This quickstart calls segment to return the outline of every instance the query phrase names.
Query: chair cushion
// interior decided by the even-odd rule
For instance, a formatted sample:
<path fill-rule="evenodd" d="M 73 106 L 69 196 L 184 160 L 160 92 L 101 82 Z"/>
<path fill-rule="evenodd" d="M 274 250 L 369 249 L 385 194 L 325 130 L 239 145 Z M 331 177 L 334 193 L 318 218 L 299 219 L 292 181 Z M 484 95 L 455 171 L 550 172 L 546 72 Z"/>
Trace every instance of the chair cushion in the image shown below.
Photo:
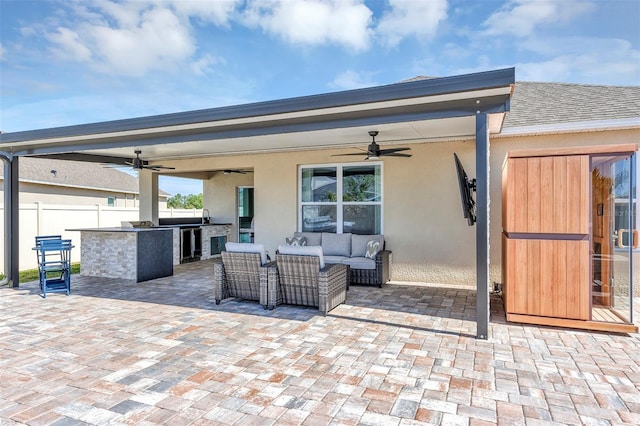
<path fill-rule="evenodd" d="M 286 244 L 292 246 L 306 246 L 306 238 L 304 237 L 297 237 L 293 236 L 295 237 L 289 237 L 285 238 Z"/>
<path fill-rule="evenodd" d="M 366 253 L 365 251 L 365 257 L 370 259 L 374 259 L 380 249 L 380 242 L 375 240 L 372 240 L 367 243 Z"/>
<path fill-rule="evenodd" d="M 321 246 L 322 236 L 322 234 L 318 232 L 294 232 L 294 237 L 304 237 L 306 240 L 306 245 L 311 246 Z"/>
<path fill-rule="evenodd" d="M 267 252 L 266 254 L 266 248 L 264 244 L 249 243 L 245 243 L 227 242 L 225 245 L 225 250 L 229 252 L 257 253 L 260 255 L 262 266 L 268 262 Z"/>
<path fill-rule="evenodd" d="M 304 246 L 282 245 L 278 245 L 278 253 L 288 255 L 313 256 L 319 257 L 320 263 L 320 269 L 324 268 L 325 264 L 322 247 L 320 246 Z"/>
<path fill-rule="evenodd" d="M 352 234 L 350 233 L 337 234 L 333 233 L 326 233 L 322 232 L 322 244 L 323 254 L 327 256 L 344 256 L 351 257 L 351 244 Z"/>
<path fill-rule="evenodd" d="M 332 256 L 324 256 L 325 265 L 326 264 L 342 264 L 347 260 L 351 258 L 344 256 L 334 256 L 330 255 Z"/>
<path fill-rule="evenodd" d="M 352 236 L 351 257 L 364 257 L 366 253 L 367 249 L 367 243 L 372 240 L 379 241 L 380 245 L 380 251 L 384 246 L 384 237 L 382 234 L 372 235 L 363 235 L 353 234 Z"/>
<path fill-rule="evenodd" d="M 369 258 L 363 257 L 351 257 L 343 261 L 344 264 L 349 265 L 353 269 L 359 269 L 372 270 L 376 268 L 375 260 Z"/>

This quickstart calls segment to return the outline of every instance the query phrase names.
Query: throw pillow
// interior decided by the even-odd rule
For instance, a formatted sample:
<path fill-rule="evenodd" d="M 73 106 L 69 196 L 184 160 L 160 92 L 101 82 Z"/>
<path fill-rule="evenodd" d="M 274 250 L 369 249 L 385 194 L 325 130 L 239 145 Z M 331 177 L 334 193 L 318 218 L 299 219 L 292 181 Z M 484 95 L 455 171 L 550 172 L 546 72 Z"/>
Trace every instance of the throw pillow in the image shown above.
<path fill-rule="evenodd" d="M 366 258 L 375 259 L 380 247 L 380 242 L 375 240 L 370 240 L 367 244 L 365 255 Z"/>
<path fill-rule="evenodd" d="M 286 240 L 286 244 L 290 246 L 306 246 L 306 238 L 304 237 L 297 237 L 293 236 L 295 237 L 288 237 L 284 240 Z"/>

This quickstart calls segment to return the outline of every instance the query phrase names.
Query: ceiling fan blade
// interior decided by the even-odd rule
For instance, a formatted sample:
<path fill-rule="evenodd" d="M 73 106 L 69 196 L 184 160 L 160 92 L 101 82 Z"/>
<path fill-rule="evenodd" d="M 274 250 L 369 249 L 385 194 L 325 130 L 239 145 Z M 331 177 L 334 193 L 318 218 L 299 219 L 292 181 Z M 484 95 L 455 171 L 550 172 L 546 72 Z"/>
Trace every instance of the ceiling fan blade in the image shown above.
<path fill-rule="evenodd" d="M 225 174 L 229 174 L 233 173 L 242 174 L 253 173 L 253 171 L 251 170 L 232 169 L 226 169 L 222 171 Z"/>
<path fill-rule="evenodd" d="M 385 153 L 380 155 L 383 156 L 391 156 L 400 157 L 404 157 L 408 158 L 413 156 L 411 154 L 395 153 L 391 152 L 393 153 Z"/>
<path fill-rule="evenodd" d="M 412 148 L 406 147 L 398 147 L 400 148 L 395 148 L 381 149 L 380 152 L 381 155 L 386 155 L 397 152 L 410 150 Z"/>
<path fill-rule="evenodd" d="M 152 167 L 158 170 L 162 169 L 163 170 L 173 170 L 176 168 L 174 167 L 165 166 L 159 165 L 152 165 L 154 166 L 149 166 Z"/>

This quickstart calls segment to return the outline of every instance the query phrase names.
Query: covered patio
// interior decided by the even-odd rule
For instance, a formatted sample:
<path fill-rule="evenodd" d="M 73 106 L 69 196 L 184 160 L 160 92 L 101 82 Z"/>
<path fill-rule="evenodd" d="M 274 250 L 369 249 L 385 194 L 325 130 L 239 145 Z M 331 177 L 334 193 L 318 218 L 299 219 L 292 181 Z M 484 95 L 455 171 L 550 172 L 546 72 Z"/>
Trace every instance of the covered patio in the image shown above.
<path fill-rule="evenodd" d="M 211 260 L 177 266 L 174 276 L 138 283 L 130 281 L 73 276 L 72 295 L 54 294 L 42 300 L 37 282 L 22 284 L 19 289 L 0 287 L 0 354 L 0 423 L 5 424 L 280 424 L 568 424 L 640 424 L 640 341 L 637 335 L 609 334 L 506 323 L 501 298 L 491 295 L 490 338 L 476 340 L 476 294 L 468 287 L 391 282 L 382 288 L 350 287 L 346 302 L 323 317 L 314 309 L 283 305 L 270 312 L 257 303 L 226 298 L 219 306 L 211 299 L 210 278 Z"/>
<path fill-rule="evenodd" d="M 251 169 L 256 192 L 255 238 L 273 251 L 301 220 L 297 182 L 300 166 L 344 162 L 331 157 L 354 154 L 355 149 L 369 144 L 368 131 L 379 131 L 378 141 L 387 149 L 406 144 L 414 155 L 402 165 L 389 158 L 360 157 L 360 164 L 372 160 L 380 170 L 385 167 L 383 181 L 387 191 L 377 214 L 378 230 L 372 233 L 384 234 L 387 247 L 394 252 L 394 269 L 408 281 L 427 281 L 430 276 L 443 275 L 455 283 L 463 281 L 474 290 L 476 337 L 486 339 L 489 335 L 490 239 L 490 202 L 489 167 L 490 135 L 500 133 L 515 84 L 515 70 L 511 68 L 457 76 L 414 80 L 377 87 L 205 110 L 5 134 L 0 135 L 0 155 L 5 165 L 5 249 L 8 281 L 17 288 L 19 246 L 18 189 L 19 160 L 23 155 L 99 162 L 124 165 L 130 163 L 132 151 L 142 150 L 144 164 L 175 167 L 171 174 L 181 177 L 199 176 L 210 181 L 229 168 Z M 476 229 L 469 229 L 462 218 L 457 227 L 449 224 L 453 209 L 460 215 L 460 205 L 451 154 L 455 150 L 465 152 L 468 163 L 475 166 L 477 215 Z M 158 170 L 142 169 L 140 173 L 140 219 L 158 224 Z M 208 191 L 205 187 L 205 206 L 213 211 L 214 201 L 207 202 Z M 441 233 L 443 225 L 451 228 Z"/>

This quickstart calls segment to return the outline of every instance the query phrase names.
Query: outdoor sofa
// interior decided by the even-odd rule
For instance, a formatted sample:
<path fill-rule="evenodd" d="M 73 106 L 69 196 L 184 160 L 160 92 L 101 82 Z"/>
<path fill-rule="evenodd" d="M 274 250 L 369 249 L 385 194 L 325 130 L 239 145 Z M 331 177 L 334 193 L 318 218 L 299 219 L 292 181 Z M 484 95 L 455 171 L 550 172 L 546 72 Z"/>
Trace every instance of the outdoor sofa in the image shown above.
<path fill-rule="evenodd" d="M 319 246 L 322 250 L 324 262 L 328 264 L 343 264 L 349 266 L 349 284 L 362 285 L 374 285 L 380 287 L 389 280 L 391 256 L 392 252 L 385 249 L 385 243 L 384 236 L 380 234 L 374 235 L 363 235 L 348 233 L 341 234 L 322 232 L 295 232 L 293 237 L 286 238 L 287 245 Z"/>

